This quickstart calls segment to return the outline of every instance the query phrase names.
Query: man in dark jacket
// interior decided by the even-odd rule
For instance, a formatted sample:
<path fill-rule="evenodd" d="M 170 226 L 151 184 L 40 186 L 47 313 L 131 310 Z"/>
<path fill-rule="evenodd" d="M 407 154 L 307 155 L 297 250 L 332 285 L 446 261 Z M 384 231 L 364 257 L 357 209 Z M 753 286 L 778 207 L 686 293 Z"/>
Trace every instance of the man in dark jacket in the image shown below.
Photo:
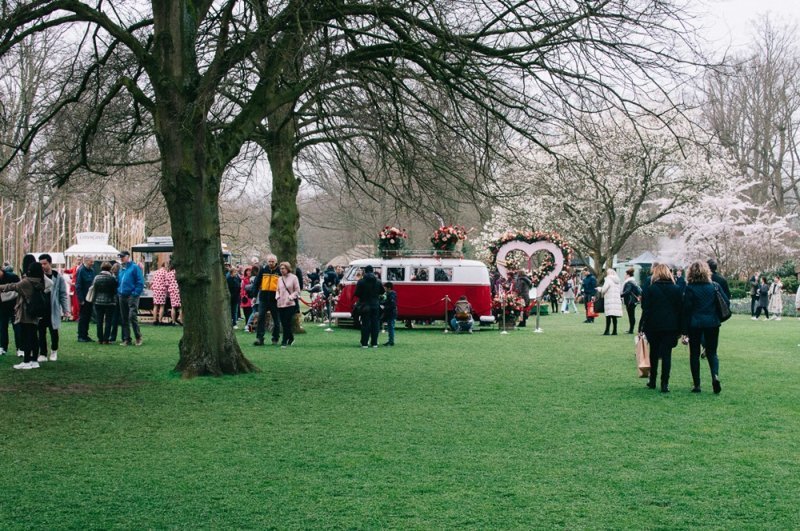
<path fill-rule="evenodd" d="M 259 309 L 257 329 L 256 330 L 257 338 L 253 345 L 260 346 L 264 345 L 265 325 L 265 320 L 266 314 L 269 310 L 272 322 L 272 344 L 277 346 L 280 335 L 280 320 L 278 315 L 278 311 L 276 295 L 280 273 L 277 261 L 277 257 L 273 254 L 267 255 L 267 264 L 258 271 L 257 278 L 259 293 Z"/>
<path fill-rule="evenodd" d="M 229 293 L 232 324 L 233 329 L 237 329 L 238 321 L 239 307 L 241 295 L 241 279 L 235 267 L 229 264 L 225 266 L 226 271 L 225 276 Z"/>
<path fill-rule="evenodd" d="M 78 326 L 78 342 L 93 342 L 94 340 L 89 337 L 88 333 L 92 314 L 93 306 L 91 302 L 86 300 L 86 295 L 94 280 L 95 274 L 94 267 L 94 259 L 90 256 L 85 256 L 82 265 L 79 269 L 77 275 L 75 288 L 80 308 L 80 312 Z"/>
<path fill-rule="evenodd" d="M 384 289 L 381 283 L 375 276 L 373 266 L 367 265 L 364 269 L 364 274 L 363 278 L 359 280 L 356 286 L 355 295 L 363 309 L 360 314 L 361 328 L 361 344 L 362 348 L 367 348 L 371 345 L 374 349 L 378 347 L 378 336 L 380 332 L 380 312 L 379 297 L 384 293 Z"/>
<path fill-rule="evenodd" d="M 519 327 L 526 327 L 526 323 L 528 316 L 528 307 L 530 304 L 530 290 L 532 287 L 532 282 L 524 270 L 519 270 L 514 281 L 514 291 L 523 299 L 525 307 L 522 315 L 522 319 L 518 326 Z"/>
<path fill-rule="evenodd" d="M 595 275 L 588 269 L 584 269 L 584 277 L 582 283 L 582 290 L 586 314 L 586 319 L 583 323 L 594 323 L 594 317 L 589 317 L 588 306 L 589 304 L 595 296 L 597 291 L 597 281 Z"/>
<path fill-rule="evenodd" d="M 750 278 L 748 282 L 751 300 L 751 317 L 755 316 L 759 295 L 758 291 L 759 287 L 759 282 L 760 274 L 757 270 Z"/>
<path fill-rule="evenodd" d="M 723 276 L 717 272 L 718 266 L 717 262 L 713 259 L 709 259 L 707 263 L 712 273 L 711 280 L 719 284 L 723 292 L 728 300 L 730 301 L 731 295 L 728 283 L 724 276 Z"/>
<path fill-rule="evenodd" d="M 19 326 L 15 325 L 15 318 L 16 292 L 12 292 L 4 295 L 0 302 L 0 356 L 4 355 L 8 352 L 9 344 L 9 336 L 8 327 L 10 323 L 14 334 L 18 357 L 23 355 L 23 348 L 22 339 Z M 11 264 L 5 265 L 0 270 L 0 285 L 20 282 L 20 278 L 14 273 Z"/>

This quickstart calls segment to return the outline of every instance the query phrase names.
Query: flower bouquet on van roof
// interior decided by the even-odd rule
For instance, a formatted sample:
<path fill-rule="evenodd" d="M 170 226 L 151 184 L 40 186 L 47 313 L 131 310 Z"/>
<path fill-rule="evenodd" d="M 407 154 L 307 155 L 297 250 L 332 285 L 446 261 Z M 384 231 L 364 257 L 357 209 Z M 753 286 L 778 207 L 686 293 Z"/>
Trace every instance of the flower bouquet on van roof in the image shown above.
<path fill-rule="evenodd" d="M 467 238 L 468 231 L 463 226 L 453 225 L 446 226 L 443 226 L 435 230 L 431 236 L 430 240 L 435 250 L 455 250 L 457 244 Z"/>
<path fill-rule="evenodd" d="M 380 250 L 399 250 L 404 246 L 405 240 L 409 237 L 405 229 L 395 227 L 386 225 L 378 234 L 378 246 Z"/>

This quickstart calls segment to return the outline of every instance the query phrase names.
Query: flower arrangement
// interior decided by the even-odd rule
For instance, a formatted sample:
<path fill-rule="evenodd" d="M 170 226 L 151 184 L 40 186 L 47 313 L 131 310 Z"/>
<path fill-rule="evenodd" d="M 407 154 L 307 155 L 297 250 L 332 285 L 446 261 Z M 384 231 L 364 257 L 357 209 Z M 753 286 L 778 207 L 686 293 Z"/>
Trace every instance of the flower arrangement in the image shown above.
<path fill-rule="evenodd" d="M 500 318 L 503 314 L 504 310 L 507 318 L 520 316 L 525 308 L 524 300 L 515 293 L 511 291 L 501 292 L 494 296 L 492 303 L 492 311 L 496 318 Z"/>
<path fill-rule="evenodd" d="M 561 235 L 556 232 L 526 230 L 524 231 L 507 231 L 488 245 L 491 253 L 491 264 L 495 263 L 497 254 L 501 246 L 510 241 L 521 241 L 529 243 L 544 241 L 555 244 L 562 250 L 565 267 L 570 263 L 573 253 L 570 244 Z M 555 267 L 554 261 L 548 254 L 537 270 L 531 272 L 531 279 L 534 286 L 538 285 L 541 279 L 553 271 Z M 569 273 L 565 270 L 560 273 L 547 288 L 546 294 L 561 296 L 565 285 L 569 279 Z"/>
<path fill-rule="evenodd" d="M 398 250 L 402 248 L 408 236 L 407 232 L 404 229 L 386 225 L 378 234 L 378 246 L 380 250 Z"/>
<path fill-rule="evenodd" d="M 430 240 L 435 250 L 454 250 L 459 241 L 466 240 L 468 232 L 463 226 L 451 225 L 443 226 L 434 231 L 430 239 Z"/>

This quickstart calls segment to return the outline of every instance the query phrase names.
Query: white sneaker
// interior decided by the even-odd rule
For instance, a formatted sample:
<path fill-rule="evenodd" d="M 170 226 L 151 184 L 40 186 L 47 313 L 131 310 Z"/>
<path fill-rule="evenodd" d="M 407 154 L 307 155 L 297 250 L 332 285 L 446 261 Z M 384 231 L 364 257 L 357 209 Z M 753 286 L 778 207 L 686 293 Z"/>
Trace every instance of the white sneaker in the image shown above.
<path fill-rule="evenodd" d="M 2 348 L 0 348 L 0 356 L 4 355 L 6 354 L 6 350 Z"/>
<path fill-rule="evenodd" d="M 35 361 L 31 361 L 30 363 L 29 361 L 29 365 L 28 369 L 32 369 L 41 367 L 40 366 L 39 363 Z"/>
<path fill-rule="evenodd" d="M 45 362 L 47 361 L 47 357 L 43 355 L 39 355 L 37 359 L 37 362 Z"/>
<path fill-rule="evenodd" d="M 780 317 L 776 317 L 775 319 L 776 321 L 780 321 L 783 319 Z"/>
<path fill-rule="evenodd" d="M 17 350 L 17 357 L 24 357 L 24 351 L 22 350 Z"/>
<path fill-rule="evenodd" d="M 51 351 L 49 359 L 49 361 L 57 361 L 58 356 L 58 352 L 56 351 Z"/>
<path fill-rule="evenodd" d="M 21 363 L 14 365 L 13 366 L 14 369 L 30 369 L 30 363 L 26 363 L 25 362 Z"/>
<path fill-rule="evenodd" d="M 240 328 L 236 325 L 234 326 L 233 327 L 234 330 L 238 330 Z"/>
<path fill-rule="evenodd" d="M 751 316 L 751 320 L 758 320 L 758 317 L 757 319 L 754 315 L 752 318 Z"/>

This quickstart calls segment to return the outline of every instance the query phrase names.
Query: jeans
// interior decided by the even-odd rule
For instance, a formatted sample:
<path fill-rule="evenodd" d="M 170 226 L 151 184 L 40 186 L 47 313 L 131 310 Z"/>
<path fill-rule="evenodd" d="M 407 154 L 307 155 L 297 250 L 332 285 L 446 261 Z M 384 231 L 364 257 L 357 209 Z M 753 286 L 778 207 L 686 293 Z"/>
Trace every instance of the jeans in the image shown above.
<path fill-rule="evenodd" d="M 78 339 L 88 339 L 89 327 L 92 315 L 93 307 L 93 303 L 84 301 L 80 306 L 80 310 L 78 326 Z"/>
<path fill-rule="evenodd" d="M 97 335 L 98 341 L 102 341 L 105 342 L 110 340 L 113 319 L 113 315 L 116 307 L 112 305 L 96 305 L 96 319 Z"/>
<path fill-rule="evenodd" d="M 712 379 L 718 379 L 719 371 L 719 362 L 717 352 L 719 337 L 719 327 L 712 328 L 693 328 L 689 330 L 690 367 L 694 386 L 700 387 L 700 366 L 701 338 L 703 338 L 705 345 L 707 359 L 712 377 Z"/>
<path fill-rule="evenodd" d="M 282 345 L 289 345 L 294 342 L 293 325 L 293 320 L 296 313 L 296 308 L 294 305 L 282 308 L 278 308 L 278 312 L 280 319 L 280 326 L 283 330 L 283 338 L 281 342 Z"/>
<path fill-rule="evenodd" d="M 386 320 L 387 326 L 388 339 L 387 343 L 390 345 L 394 345 L 395 335 L 395 324 L 396 320 L 395 317 L 391 317 Z"/>
<path fill-rule="evenodd" d="M 265 333 L 265 320 L 266 312 L 269 311 L 270 313 L 273 325 L 272 336 L 272 341 L 277 342 L 280 337 L 280 318 L 276 301 L 274 297 L 268 301 L 266 297 L 259 294 L 259 308 L 257 330 L 256 332 L 258 341 L 263 341 Z"/>
<path fill-rule="evenodd" d="M 361 315 L 361 346 L 377 346 L 378 342 L 378 336 L 380 332 L 380 308 L 376 304 L 375 306 L 370 306 L 368 311 Z"/>
<path fill-rule="evenodd" d="M 239 300 L 232 298 L 230 302 L 230 307 L 232 323 L 232 326 L 236 327 L 238 323 L 239 309 Z"/>
<path fill-rule="evenodd" d="M 460 332 L 467 332 L 473 329 L 474 323 L 474 319 L 464 320 L 460 321 L 453 317 L 450 322 L 451 327 L 453 331 Z"/>
<path fill-rule="evenodd" d="M 758 303 L 759 297 L 757 296 L 751 296 L 751 316 L 755 316 L 757 303 Z"/>
<path fill-rule="evenodd" d="M 8 351 L 9 343 L 9 336 L 8 327 L 10 323 L 14 334 L 15 345 L 18 350 L 23 350 L 23 338 L 22 340 L 20 325 L 14 324 L 15 317 L 13 305 L 10 309 L 5 307 L 0 308 L 0 346 L 3 350 Z"/>
<path fill-rule="evenodd" d="M 38 343 L 40 355 L 47 356 L 47 340 L 46 335 L 48 330 L 50 331 L 51 341 L 51 351 L 58 351 L 59 347 L 59 330 L 53 328 L 50 315 L 40 319 L 37 332 L 38 334 Z"/>
<path fill-rule="evenodd" d="M 767 307 L 762 306 L 758 306 L 756 310 L 755 317 L 758 319 L 760 316 L 762 310 L 763 310 L 766 318 L 769 319 L 769 312 L 767 308 Z"/>
<path fill-rule="evenodd" d="M 139 296 L 127 295 L 119 295 L 120 317 L 122 328 L 122 342 L 131 342 L 131 327 L 136 339 L 141 339 L 141 333 L 138 320 Z"/>
<path fill-rule="evenodd" d="M 567 297 L 569 298 L 564 298 L 562 306 L 562 313 L 566 313 L 570 310 L 568 309 L 571 303 L 574 313 L 578 312 L 574 297 Z"/>

